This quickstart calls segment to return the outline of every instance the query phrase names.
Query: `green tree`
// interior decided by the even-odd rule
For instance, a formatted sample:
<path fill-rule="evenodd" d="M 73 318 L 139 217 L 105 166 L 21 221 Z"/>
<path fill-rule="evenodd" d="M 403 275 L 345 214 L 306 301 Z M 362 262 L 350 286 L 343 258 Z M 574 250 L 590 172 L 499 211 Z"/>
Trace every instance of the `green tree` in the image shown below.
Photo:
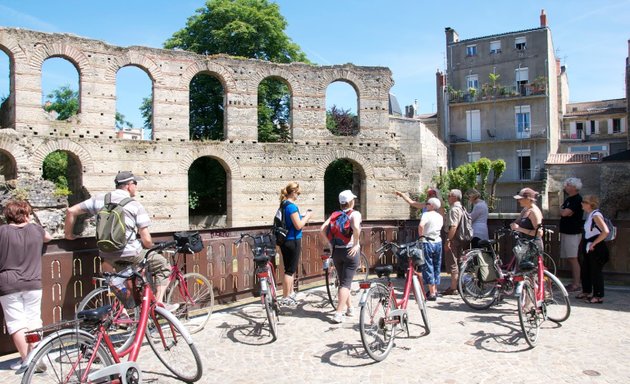
<path fill-rule="evenodd" d="M 148 139 L 153 139 L 153 127 L 152 98 L 153 97 L 149 96 L 142 99 L 142 103 L 140 107 L 140 111 L 144 122 L 143 125 L 144 132 L 143 133 L 143 138 Z"/>
<path fill-rule="evenodd" d="M 126 120 L 125 116 L 121 113 L 117 111 L 115 114 L 115 126 L 117 130 L 120 130 L 126 127 L 131 129 L 134 125 L 130 122 Z"/>
<path fill-rule="evenodd" d="M 72 116 L 77 114 L 79 109 L 79 101 L 78 92 L 71 89 L 69 85 L 66 85 L 52 91 L 46 98 L 47 102 L 45 103 L 44 108 L 47 112 L 57 112 L 57 120 L 65 120 Z"/>
<path fill-rule="evenodd" d="M 57 188 L 57 192 L 66 195 L 70 194 L 69 185 L 67 176 L 68 170 L 68 154 L 64 151 L 55 151 L 51 153 L 44 159 L 42 167 L 42 178 L 53 182 Z"/>
<path fill-rule="evenodd" d="M 285 30 L 288 24 L 280 13 L 279 6 L 266 0 L 209 0 L 204 7 L 197 10 L 195 15 L 188 18 L 186 27 L 176 32 L 165 42 L 164 47 L 168 49 L 181 49 L 207 55 L 216 54 L 226 54 L 281 63 L 300 62 L 308 63 L 306 56 L 296 44 L 286 35 Z M 191 84 L 191 92 L 190 129 L 192 138 L 200 138 L 219 139 L 223 137 L 223 89 L 220 83 L 203 80 L 203 84 Z M 259 126 L 262 131 L 260 141 L 284 141 L 287 117 L 290 113 L 289 103 L 282 102 L 284 95 L 279 84 L 259 91 L 258 105 L 259 109 Z M 205 91 L 200 96 L 196 96 L 199 90 Z"/>
<path fill-rule="evenodd" d="M 288 85 L 279 79 L 267 78 L 261 82 L 258 88 L 258 124 L 259 128 L 258 133 L 258 141 L 263 142 L 290 142 L 291 138 L 290 131 L 290 101 L 291 97 Z"/>
<path fill-rule="evenodd" d="M 490 159 L 484 157 L 479 159 L 476 163 L 477 170 L 480 177 L 480 181 L 479 190 L 481 194 L 482 199 L 487 200 L 487 184 L 489 173 L 491 169 L 491 165 L 492 163 Z"/>
<path fill-rule="evenodd" d="M 326 113 L 326 126 L 329 131 L 335 135 L 342 136 L 353 136 L 358 134 L 358 117 L 349 110 L 344 110 L 334 105 Z"/>
<path fill-rule="evenodd" d="M 337 159 L 330 163 L 326 170 L 324 175 L 325 193 L 325 208 L 325 213 L 327 216 L 339 208 L 338 194 L 343 190 L 352 189 L 353 183 L 353 178 L 354 170 L 353 163 L 347 159 Z"/>
<path fill-rule="evenodd" d="M 494 160 L 491 165 L 491 168 L 493 172 L 493 179 L 491 185 L 491 193 L 488 206 L 491 211 L 496 207 L 494 205 L 496 201 L 496 186 L 499 179 L 502 175 L 506 169 L 506 165 L 505 161 L 501 159 Z"/>

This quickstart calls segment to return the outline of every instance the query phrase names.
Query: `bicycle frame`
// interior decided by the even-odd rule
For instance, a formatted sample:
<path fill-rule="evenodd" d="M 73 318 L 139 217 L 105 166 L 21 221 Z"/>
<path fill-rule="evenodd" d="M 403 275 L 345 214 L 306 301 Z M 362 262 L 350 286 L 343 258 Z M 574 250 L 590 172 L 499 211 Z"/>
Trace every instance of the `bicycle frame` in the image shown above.
<path fill-rule="evenodd" d="M 184 275 L 181 270 L 182 267 L 179 266 L 179 262 L 184 254 L 175 251 L 170 255 L 171 267 L 171 273 L 168 278 L 168 284 L 175 280 L 179 280 L 178 288 L 180 293 L 181 297 L 185 298 L 190 301 L 191 304 L 195 305 L 196 303 L 190 294 L 188 289 L 188 285 L 184 279 Z"/>
<path fill-rule="evenodd" d="M 272 278 L 275 282 L 275 269 L 273 263 L 269 260 L 265 265 L 264 269 L 257 270 L 256 275 L 259 278 L 260 284 L 261 299 L 264 300 L 264 294 L 270 293 L 273 297 L 277 297 L 276 286 L 275 284 L 269 284 L 268 279 Z M 271 292 L 268 291 L 271 290 Z"/>

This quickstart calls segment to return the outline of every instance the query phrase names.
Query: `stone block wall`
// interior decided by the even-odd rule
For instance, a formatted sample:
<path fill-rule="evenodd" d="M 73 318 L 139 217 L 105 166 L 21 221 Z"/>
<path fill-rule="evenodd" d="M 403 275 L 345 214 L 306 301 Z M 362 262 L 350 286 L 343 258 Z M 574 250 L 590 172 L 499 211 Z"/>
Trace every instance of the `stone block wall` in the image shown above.
<path fill-rule="evenodd" d="M 197 158 L 208 156 L 219 161 L 227 173 L 227 226 L 245 226 L 269 224 L 278 200 L 279 191 L 291 180 L 299 181 L 304 191 L 298 204 L 315 211 L 316 220 L 324 220 L 324 174 L 329 164 L 336 159 L 349 159 L 361 175 L 360 188 L 361 209 L 365 219 L 404 219 L 408 217 L 408 207 L 393 197 L 392 186 L 415 193 L 419 183 L 428 183 L 438 167 L 446 167 L 446 147 L 419 120 L 394 118 L 388 115 L 389 90 L 393 84 L 390 69 L 381 67 L 361 67 L 353 65 L 317 66 L 298 63 L 282 64 L 217 55 L 205 56 L 188 52 L 137 47 L 116 47 L 103 42 L 65 34 L 53 34 L 0 27 L 0 49 L 9 55 L 11 88 L 8 104 L 1 109 L 0 152 L 14 164 L 18 179 L 29 175 L 41 176 L 43 160 L 53 151 L 62 150 L 71 154 L 78 165 L 80 180 L 87 194 L 103 193 L 112 189 L 114 176 L 118 170 L 130 170 L 143 177 L 137 198 L 145 205 L 153 220 L 152 231 L 170 231 L 188 227 L 188 169 Z M 153 140 L 143 141 L 117 139 L 115 133 L 116 91 L 116 72 L 124 66 L 137 66 L 148 74 L 153 83 Z M 192 78 L 201 73 L 210 74 L 220 81 L 224 88 L 225 141 L 189 141 L 189 86 Z M 78 115 L 66 121 L 51 120 L 41 105 L 41 64 L 50 57 L 61 57 L 70 61 L 79 73 L 80 110 Z M 257 92 L 259 83 L 269 77 L 284 79 L 291 92 L 292 139 L 290 143 L 257 143 Z M 336 81 L 348 82 L 357 92 L 360 133 L 352 137 L 336 137 L 325 128 L 327 86 Z"/>

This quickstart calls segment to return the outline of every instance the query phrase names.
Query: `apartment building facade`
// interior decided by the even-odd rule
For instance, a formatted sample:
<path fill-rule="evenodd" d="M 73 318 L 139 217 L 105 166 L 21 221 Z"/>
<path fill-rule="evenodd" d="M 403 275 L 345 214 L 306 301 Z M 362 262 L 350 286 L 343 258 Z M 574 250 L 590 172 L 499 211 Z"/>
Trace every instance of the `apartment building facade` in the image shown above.
<path fill-rule="evenodd" d="M 438 107 L 440 135 L 449 145 L 449 161 L 452 168 L 483 157 L 505 160 L 507 167 L 497 187 L 497 196 L 502 198 L 495 211 L 512 212 L 518 208 L 511 197 L 521 188 L 527 186 L 542 192 L 545 178 L 545 162 L 549 153 L 558 151 L 563 87 L 566 87 L 566 76 L 555 55 L 550 28 L 546 24 L 546 16 L 543 11 L 540 17 L 540 26 L 536 28 L 462 40 L 454 29 L 446 28 L 447 69 L 445 74 L 438 74 Z"/>

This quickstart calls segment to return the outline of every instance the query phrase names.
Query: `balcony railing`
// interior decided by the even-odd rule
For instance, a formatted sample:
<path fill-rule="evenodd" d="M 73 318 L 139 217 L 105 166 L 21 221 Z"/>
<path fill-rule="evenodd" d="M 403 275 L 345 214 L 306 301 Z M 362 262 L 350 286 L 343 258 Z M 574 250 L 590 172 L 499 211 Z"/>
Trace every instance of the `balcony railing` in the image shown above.
<path fill-rule="evenodd" d="M 546 95 L 546 88 L 533 85 L 534 84 L 525 84 L 518 86 L 504 86 L 492 88 L 483 88 L 473 92 L 458 90 L 452 90 L 449 94 L 449 99 L 450 103 L 462 103 L 504 99 L 542 95 Z"/>

